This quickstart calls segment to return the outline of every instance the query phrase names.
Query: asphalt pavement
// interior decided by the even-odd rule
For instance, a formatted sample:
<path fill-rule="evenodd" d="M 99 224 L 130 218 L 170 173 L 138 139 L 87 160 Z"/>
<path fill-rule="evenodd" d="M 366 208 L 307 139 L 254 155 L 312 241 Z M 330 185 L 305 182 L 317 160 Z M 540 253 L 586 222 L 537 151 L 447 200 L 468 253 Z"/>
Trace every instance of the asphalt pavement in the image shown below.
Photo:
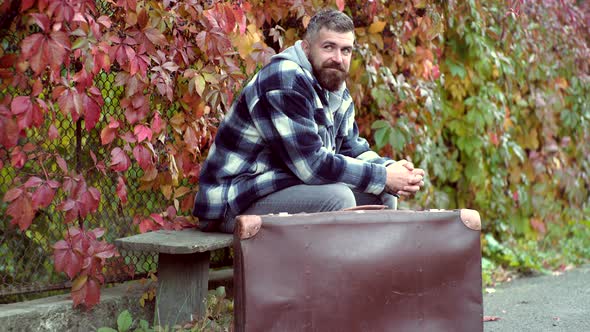
<path fill-rule="evenodd" d="M 493 288 L 493 292 L 484 295 L 484 316 L 498 317 L 498 320 L 484 322 L 484 332 L 521 332 L 532 331 L 537 332 L 552 331 L 590 332 L 590 265 L 571 270 L 559 275 L 547 275 L 532 277 L 520 278 Z"/>

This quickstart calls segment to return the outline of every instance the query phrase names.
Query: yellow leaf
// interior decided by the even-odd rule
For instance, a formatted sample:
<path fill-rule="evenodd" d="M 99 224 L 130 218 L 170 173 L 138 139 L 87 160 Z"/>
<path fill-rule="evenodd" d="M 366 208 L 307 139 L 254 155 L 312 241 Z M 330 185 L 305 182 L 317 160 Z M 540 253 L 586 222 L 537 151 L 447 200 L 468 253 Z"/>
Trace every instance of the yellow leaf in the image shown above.
<path fill-rule="evenodd" d="M 73 281 L 72 286 L 72 292 L 73 292 L 77 291 L 83 287 L 87 280 L 88 276 L 86 275 L 80 275 Z"/>
<path fill-rule="evenodd" d="M 284 34 L 284 39 L 285 45 L 290 45 L 294 43 L 295 40 L 296 42 L 297 36 L 297 30 L 293 28 L 290 28 L 286 30 Z"/>
<path fill-rule="evenodd" d="M 560 89 L 564 90 L 568 88 L 569 86 L 568 82 L 566 79 L 562 77 L 557 77 L 559 78 L 555 79 L 555 86 Z"/>
<path fill-rule="evenodd" d="M 384 30 L 386 23 L 387 22 L 381 21 L 376 21 L 370 25 L 368 32 L 372 34 L 380 33 Z"/>
<path fill-rule="evenodd" d="M 186 125 L 185 121 L 185 117 L 184 113 L 180 112 L 178 112 L 171 118 L 170 123 L 173 128 L 177 133 L 181 134 L 183 133 L 183 129 Z"/>
<path fill-rule="evenodd" d="M 380 49 L 382 49 L 384 48 L 384 44 L 382 36 L 377 34 L 373 34 L 369 36 L 370 41 L 374 44 Z"/>
<path fill-rule="evenodd" d="M 172 192 L 172 186 L 170 185 L 162 185 L 160 188 L 162 193 L 167 200 L 169 200 L 171 196 Z"/>
<path fill-rule="evenodd" d="M 414 7 L 417 9 L 422 9 L 426 8 L 426 5 L 427 1 L 425 0 L 414 0 Z"/>
<path fill-rule="evenodd" d="M 305 15 L 302 20 L 303 26 L 306 29 L 311 19 L 311 17 L 307 15 Z"/>
<path fill-rule="evenodd" d="M 237 47 L 239 55 L 242 59 L 246 59 L 253 50 L 253 45 L 261 40 L 261 38 L 258 29 L 255 24 L 248 25 L 246 33 L 243 35 L 235 35 L 232 41 L 233 45 Z"/>
<path fill-rule="evenodd" d="M 189 192 L 191 191 L 191 189 L 183 186 L 176 189 L 175 190 L 174 194 L 174 198 L 179 198 L 183 196 Z"/>

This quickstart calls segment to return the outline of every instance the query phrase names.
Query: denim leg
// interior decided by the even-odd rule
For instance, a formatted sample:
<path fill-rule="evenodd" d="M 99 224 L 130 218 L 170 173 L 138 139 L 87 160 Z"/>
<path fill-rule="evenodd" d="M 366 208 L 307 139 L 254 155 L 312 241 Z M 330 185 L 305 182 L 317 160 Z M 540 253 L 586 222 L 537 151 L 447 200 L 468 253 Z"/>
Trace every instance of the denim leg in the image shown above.
<path fill-rule="evenodd" d="M 370 194 L 356 191 L 353 191 L 356 201 L 356 206 L 363 205 L 385 205 L 389 209 L 397 210 L 397 197 L 393 195 L 387 193 L 383 193 L 379 195 Z"/>
<path fill-rule="evenodd" d="M 347 208 L 357 206 L 355 196 L 350 188 L 344 184 L 336 183 L 338 184 L 318 185 L 297 185 L 276 192 L 262 198 L 253 204 L 247 209 L 240 214 L 245 215 L 258 215 L 284 212 L 292 214 L 305 212 L 310 213 L 316 212 L 335 211 Z M 235 219 L 224 221 L 220 226 L 220 231 L 228 233 L 232 233 L 235 225 Z"/>

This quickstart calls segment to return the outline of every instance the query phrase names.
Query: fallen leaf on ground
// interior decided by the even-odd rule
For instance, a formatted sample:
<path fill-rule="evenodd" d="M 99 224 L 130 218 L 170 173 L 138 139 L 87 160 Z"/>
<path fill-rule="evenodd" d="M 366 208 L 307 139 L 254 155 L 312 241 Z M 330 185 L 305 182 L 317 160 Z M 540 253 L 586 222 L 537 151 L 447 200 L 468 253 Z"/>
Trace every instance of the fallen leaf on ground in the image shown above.
<path fill-rule="evenodd" d="M 496 316 L 484 316 L 483 319 L 484 322 L 493 321 L 497 321 L 501 319 L 500 317 Z"/>

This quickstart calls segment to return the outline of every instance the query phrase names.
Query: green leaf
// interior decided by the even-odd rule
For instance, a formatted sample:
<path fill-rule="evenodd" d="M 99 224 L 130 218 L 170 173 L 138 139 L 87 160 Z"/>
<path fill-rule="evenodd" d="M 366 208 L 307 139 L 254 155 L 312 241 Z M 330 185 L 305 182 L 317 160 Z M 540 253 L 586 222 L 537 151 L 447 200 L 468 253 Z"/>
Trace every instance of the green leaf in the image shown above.
<path fill-rule="evenodd" d="M 395 151 L 403 151 L 404 148 L 406 144 L 406 139 L 404 134 L 399 130 L 392 128 L 391 131 L 392 132 L 389 136 L 389 143 Z"/>
<path fill-rule="evenodd" d="M 391 134 L 391 128 L 389 127 L 382 127 L 376 131 L 374 135 L 375 142 L 377 146 L 378 149 L 380 149 L 386 145 L 389 140 L 389 138 Z"/>
<path fill-rule="evenodd" d="M 462 64 L 458 63 L 455 63 L 449 60 L 447 60 L 446 63 L 452 75 L 460 77 L 462 79 L 465 77 L 466 73 L 466 71 Z"/>
<path fill-rule="evenodd" d="M 73 43 L 72 48 L 73 50 L 84 47 L 85 46 L 88 44 L 88 39 L 84 38 L 79 38 Z"/>
<path fill-rule="evenodd" d="M 378 120 L 374 122 L 371 127 L 373 129 L 378 129 L 385 128 L 389 126 L 389 123 L 386 121 L 382 120 Z"/>
<path fill-rule="evenodd" d="M 221 297 L 225 297 L 226 295 L 225 287 L 221 286 L 220 286 L 215 290 L 216 296 Z"/>
<path fill-rule="evenodd" d="M 150 332 L 154 330 L 150 329 L 149 324 L 147 321 L 142 319 L 142 320 L 139 321 L 139 329 L 135 332 Z"/>
<path fill-rule="evenodd" d="M 128 331 L 131 326 L 133 321 L 130 313 L 128 310 L 124 310 L 118 317 L 117 322 L 118 330 L 119 332 L 123 332 Z"/>

